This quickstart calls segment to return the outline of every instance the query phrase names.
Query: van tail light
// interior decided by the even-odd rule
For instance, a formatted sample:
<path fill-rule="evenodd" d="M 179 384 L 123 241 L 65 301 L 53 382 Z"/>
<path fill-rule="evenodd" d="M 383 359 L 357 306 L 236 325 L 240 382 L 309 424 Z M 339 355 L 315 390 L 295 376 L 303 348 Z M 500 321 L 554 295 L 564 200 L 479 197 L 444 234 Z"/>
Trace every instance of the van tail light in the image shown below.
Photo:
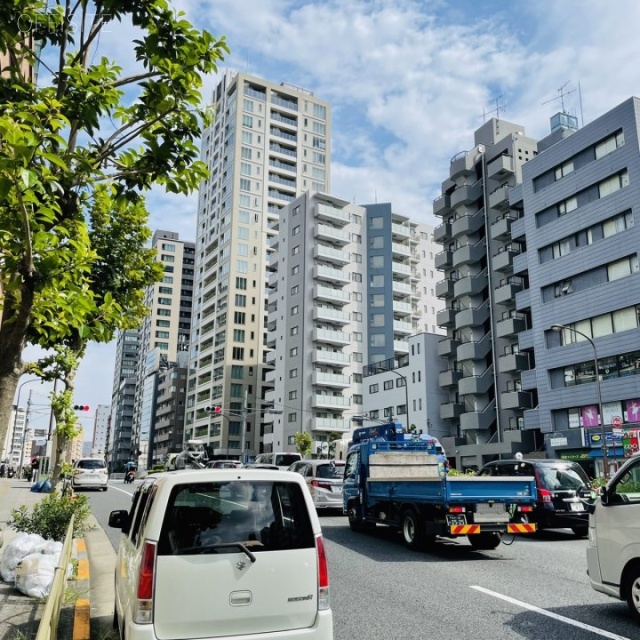
<path fill-rule="evenodd" d="M 448 510 L 449 513 L 465 513 L 466 511 L 466 507 L 462 506 L 450 506 Z"/>
<path fill-rule="evenodd" d="M 533 506 L 529 505 L 520 505 L 517 510 L 520 512 L 533 512 L 534 510 Z"/>
<path fill-rule="evenodd" d="M 316 545 L 318 568 L 318 610 L 326 610 L 330 608 L 329 585 L 328 565 L 322 536 L 321 534 L 316 537 Z"/>
<path fill-rule="evenodd" d="M 133 621 L 138 624 L 148 624 L 152 622 L 153 608 L 154 577 L 155 573 L 156 557 L 156 544 L 145 540 L 142 554 L 142 558 L 139 572 L 136 599 L 133 608 Z"/>
<path fill-rule="evenodd" d="M 543 489 L 538 489 L 538 500 L 544 503 L 552 503 L 551 492 L 547 490 Z"/>
<path fill-rule="evenodd" d="M 314 487 L 317 488 L 321 488 L 326 490 L 330 490 L 331 488 L 331 484 L 327 482 L 324 482 L 313 479 L 310 484 Z"/>

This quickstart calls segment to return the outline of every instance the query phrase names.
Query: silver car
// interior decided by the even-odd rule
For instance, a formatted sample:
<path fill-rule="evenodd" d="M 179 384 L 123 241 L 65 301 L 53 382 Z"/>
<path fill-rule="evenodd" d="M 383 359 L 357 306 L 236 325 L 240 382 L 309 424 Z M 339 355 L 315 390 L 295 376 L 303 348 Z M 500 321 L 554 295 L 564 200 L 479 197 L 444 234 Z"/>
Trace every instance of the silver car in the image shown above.
<path fill-rule="evenodd" d="M 342 496 L 344 477 L 345 461 L 318 459 L 316 460 L 302 460 L 290 465 L 289 471 L 300 473 L 305 479 L 313 500 L 316 509 L 329 508 L 342 509 Z"/>

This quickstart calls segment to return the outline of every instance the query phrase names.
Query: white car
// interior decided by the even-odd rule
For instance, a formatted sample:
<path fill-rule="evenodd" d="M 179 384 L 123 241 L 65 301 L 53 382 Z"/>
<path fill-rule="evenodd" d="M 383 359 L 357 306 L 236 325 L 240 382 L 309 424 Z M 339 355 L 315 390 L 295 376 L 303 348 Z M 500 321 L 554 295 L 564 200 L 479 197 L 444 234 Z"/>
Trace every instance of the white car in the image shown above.
<path fill-rule="evenodd" d="M 596 590 L 618 599 L 626 601 L 636 620 L 640 620 L 640 455 L 636 455 L 627 461 L 602 490 L 600 495 L 592 509 L 589 525 L 589 542 L 587 550 L 588 573 L 591 585 Z"/>
<path fill-rule="evenodd" d="M 96 458 L 82 458 L 74 462 L 71 484 L 74 489 L 83 488 L 95 488 L 103 491 L 107 491 L 109 477 L 106 463 L 104 459 Z"/>
<path fill-rule="evenodd" d="M 230 638 L 265 640 L 333 640 L 333 618 L 330 606 L 327 561 L 319 520 L 303 479 L 299 474 L 261 469 L 203 469 L 158 474 L 148 479 L 135 491 L 131 511 L 115 511 L 110 514 L 109 525 L 122 529 L 115 575 L 115 622 L 121 637 L 127 640 L 176 640 Z"/>

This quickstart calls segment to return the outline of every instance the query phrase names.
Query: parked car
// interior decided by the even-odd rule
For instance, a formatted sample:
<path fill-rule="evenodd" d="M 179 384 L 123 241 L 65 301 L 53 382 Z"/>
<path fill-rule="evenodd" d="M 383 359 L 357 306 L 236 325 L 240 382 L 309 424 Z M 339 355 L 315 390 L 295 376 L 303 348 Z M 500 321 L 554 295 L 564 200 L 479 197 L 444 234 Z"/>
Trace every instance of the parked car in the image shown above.
<path fill-rule="evenodd" d="M 302 459 L 302 456 L 296 452 L 271 452 L 269 453 L 262 453 L 257 455 L 254 461 L 257 464 L 272 464 L 278 466 L 281 470 L 286 470 L 295 462 Z"/>
<path fill-rule="evenodd" d="M 592 587 L 596 590 L 615 598 L 626 601 L 633 616 L 640 622 L 640 529 L 637 525 L 640 521 L 640 455 L 637 454 L 625 463 L 601 491 L 593 506 L 589 529 L 589 542 L 587 550 L 588 575 Z"/>
<path fill-rule="evenodd" d="M 130 511 L 112 511 L 108 524 L 122 530 L 115 573 L 115 622 L 121 638 L 128 640 L 186 640 L 204 638 L 236 638 L 262 640 L 333 640 L 333 620 L 330 605 L 327 560 L 319 521 L 303 479 L 299 475 L 280 471 L 223 468 L 160 473 L 136 490 Z"/>
<path fill-rule="evenodd" d="M 304 477 L 312 497 L 316 509 L 327 508 L 342 509 L 342 497 L 344 478 L 345 462 L 341 461 L 316 459 L 318 460 L 303 460 L 295 463 L 288 469 L 300 474 Z"/>
<path fill-rule="evenodd" d="M 206 468 L 240 468 L 244 465 L 238 460 L 212 460 L 207 463 Z"/>
<path fill-rule="evenodd" d="M 266 469 L 278 471 L 281 468 L 273 464 L 261 463 L 248 463 L 244 465 L 244 468 L 259 469 Z"/>
<path fill-rule="evenodd" d="M 73 489 L 84 488 L 95 488 L 103 491 L 107 491 L 109 477 L 106 463 L 104 459 L 96 458 L 81 458 L 74 462 L 71 482 Z"/>
<path fill-rule="evenodd" d="M 537 501 L 532 512 L 523 515 L 523 520 L 536 523 L 538 530 L 553 528 L 570 528 L 576 536 L 584 537 L 588 535 L 588 511 L 585 502 L 591 499 L 591 488 L 589 478 L 579 464 L 569 461 L 554 459 L 536 459 L 518 460 L 514 459 L 490 462 L 482 467 L 478 473 L 479 475 L 502 476 L 532 476 L 536 479 Z"/>

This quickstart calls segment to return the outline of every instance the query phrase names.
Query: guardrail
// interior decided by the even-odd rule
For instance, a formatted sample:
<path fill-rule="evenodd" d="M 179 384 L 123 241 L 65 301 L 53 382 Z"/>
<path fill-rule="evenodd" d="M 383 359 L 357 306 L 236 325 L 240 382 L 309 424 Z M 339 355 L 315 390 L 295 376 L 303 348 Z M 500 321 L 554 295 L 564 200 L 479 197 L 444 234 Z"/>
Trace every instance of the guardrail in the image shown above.
<path fill-rule="evenodd" d="M 73 538 L 74 516 L 72 516 L 66 534 L 60 558 L 59 563 L 55 570 L 53 582 L 38 629 L 36 636 L 36 640 L 56 640 L 61 609 L 65 592 L 66 580 L 66 576 L 71 558 L 73 546 Z"/>

